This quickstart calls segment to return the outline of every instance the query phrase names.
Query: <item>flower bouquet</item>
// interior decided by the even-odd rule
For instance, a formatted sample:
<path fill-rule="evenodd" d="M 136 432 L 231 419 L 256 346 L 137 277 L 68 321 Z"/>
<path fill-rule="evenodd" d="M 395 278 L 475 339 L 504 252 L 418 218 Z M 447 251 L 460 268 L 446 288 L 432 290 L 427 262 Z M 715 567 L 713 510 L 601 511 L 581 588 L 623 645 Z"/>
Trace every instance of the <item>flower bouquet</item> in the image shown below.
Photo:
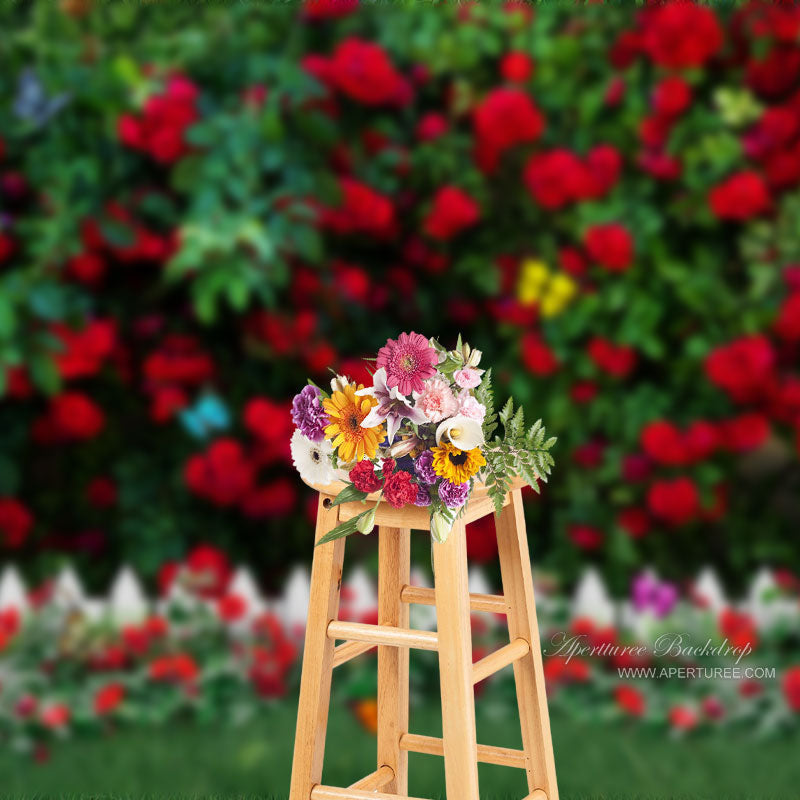
<path fill-rule="evenodd" d="M 557 439 L 547 437 L 540 419 L 526 431 L 523 412 L 510 398 L 498 414 L 494 410 L 490 370 L 480 369 L 481 353 L 459 339 L 455 349 L 447 351 L 435 340 L 413 332 L 388 340 L 377 354 L 371 387 L 353 383 L 343 376 L 335 375 L 328 392 L 311 382 L 293 399 L 292 416 L 296 428 L 291 441 L 292 460 L 304 481 L 318 487 L 341 479 L 346 485 L 333 500 L 334 504 L 366 500 L 371 493 L 398 509 L 409 504 L 430 508 L 430 533 L 437 542 L 445 541 L 455 521 L 464 510 L 478 481 L 484 484 L 498 514 L 514 478 L 519 477 L 538 491 L 538 481 L 545 481 L 554 463 L 550 450 Z M 336 527 L 319 541 L 318 545 L 358 531 L 367 535 L 374 527 L 375 509 L 374 505 L 360 514 Z M 497 435 L 498 421 L 503 424 L 504 436 Z"/>

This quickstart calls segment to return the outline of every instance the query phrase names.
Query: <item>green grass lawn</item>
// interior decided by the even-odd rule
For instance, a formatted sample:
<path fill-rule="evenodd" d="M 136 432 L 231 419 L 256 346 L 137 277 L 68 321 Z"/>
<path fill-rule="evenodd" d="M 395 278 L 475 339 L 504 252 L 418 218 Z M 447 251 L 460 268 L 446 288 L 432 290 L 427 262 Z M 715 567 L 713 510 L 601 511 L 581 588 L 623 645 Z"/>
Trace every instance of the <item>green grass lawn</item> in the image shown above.
<path fill-rule="evenodd" d="M 167 800 L 187 798 L 285 798 L 288 791 L 294 724 L 294 708 L 286 702 L 259 720 L 238 728 L 191 725 L 149 730 L 121 731 L 103 740 L 65 742 L 54 746 L 50 762 L 40 765 L 5 751 L 0 753 L 0 797 L 22 800 L 53 798 Z M 717 735 L 680 741 L 666 740 L 662 734 L 608 725 L 585 726 L 555 718 L 553 728 L 559 784 L 563 800 L 708 798 L 713 800 L 755 798 L 796 799 L 800 793 L 799 738 L 759 743 L 742 734 Z M 334 708 L 329 729 L 325 782 L 344 786 L 374 769 L 375 743 L 343 708 Z M 443 766 L 438 756 L 411 755 L 410 793 L 416 797 L 436 798 L 443 797 Z M 527 793 L 521 771 L 481 765 L 483 800 L 517 800 Z M 517 745 L 516 721 L 479 717 L 479 741 L 492 744 Z M 415 732 L 437 734 L 438 709 L 414 710 L 412 727 Z"/>

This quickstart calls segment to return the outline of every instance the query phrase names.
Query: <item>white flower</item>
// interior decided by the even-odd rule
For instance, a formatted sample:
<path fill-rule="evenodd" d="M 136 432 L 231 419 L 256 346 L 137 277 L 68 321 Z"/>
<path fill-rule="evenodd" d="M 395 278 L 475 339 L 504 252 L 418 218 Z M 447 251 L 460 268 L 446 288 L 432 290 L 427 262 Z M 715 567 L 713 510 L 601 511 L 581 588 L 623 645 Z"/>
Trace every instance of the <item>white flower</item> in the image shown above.
<path fill-rule="evenodd" d="M 484 438 L 481 424 L 477 421 L 460 414 L 442 422 L 436 429 L 436 442 L 438 446 L 443 436 L 447 435 L 451 443 L 459 449 L 464 451 L 473 449 L 484 444 Z"/>
<path fill-rule="evenodd" d="M 331 462 L 331 456 L 334 451 L 328 439 L 318 443 L 311 441 L 298 430 L 295 431 L 291 439 L 291 453 L 293 462 L 301 477 L 307 483 L 317 485 L 326 485 L 334 481 L 336 477 Z"/>
<path fill-rule="evenodd" d="M 331 388 L 331 392 L 342 391 L 351 383 L 346 376 L 339 375 L 337 374 L 330 382 Z"/>
<path fill-rule="evenodd" d="M 362 389 L 356 392 L 356 396 L 374 396 L 378 402 L 361 422 L 361 426 L 365 428 L 375 427 L 386 421 L 388 442 L 392 444 L 401 424 L 404 419 L 409 419 L 416 424 L 421 424 L 427 421 L 422 411 L 412 407 L 404 395 L 400 394 L 397 387 L 388 388 L 386 369 L 382 367 L 373 374 L 373 386 Z"/>

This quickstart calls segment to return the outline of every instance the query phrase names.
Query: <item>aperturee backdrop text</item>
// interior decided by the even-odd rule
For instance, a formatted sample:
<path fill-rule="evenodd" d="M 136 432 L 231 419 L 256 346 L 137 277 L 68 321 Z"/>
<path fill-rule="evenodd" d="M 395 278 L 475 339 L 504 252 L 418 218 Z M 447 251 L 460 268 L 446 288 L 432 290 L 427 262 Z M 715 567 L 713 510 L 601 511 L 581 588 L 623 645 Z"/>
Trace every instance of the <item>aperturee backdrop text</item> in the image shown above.
<path fill-rule="evenodd" d="M 523 411 L 509 399 L 498 415 L 494 412 L 490 370 L 480 369 L 481 353 L 459 339 L 455 350 L 446 351 L 437 341 L 412 332 L 387 341 L 377 354 L 372 386 L 365 387 L 336 374 L 329 393 L 310 382 L 293 400 L 292 415 L 296 428 L 291 441 L 292 459 L 304 482 L 319 486 L 342 480 L 348 484 L 336 497 L 335 504 L 363 500 L 373 492 L 397 509 L 409 504 L 430 508 L 431 534 L 438 541 L 444 541 L 467 503 L 476 481 L 483 481 L 499 512 L 513 477 L 519 476 L 538 491 L 538 481 L 545 481 L 554 463 L 550 450 L 557 439 L 547 437 L 540 419 L 526 431 Z M 319 544 L 358 531 L 367 534 L 374 527 L 374 506 L 330 531 Z M 496 435 L 499 420 L 503 424 L 504 436 Z"/>

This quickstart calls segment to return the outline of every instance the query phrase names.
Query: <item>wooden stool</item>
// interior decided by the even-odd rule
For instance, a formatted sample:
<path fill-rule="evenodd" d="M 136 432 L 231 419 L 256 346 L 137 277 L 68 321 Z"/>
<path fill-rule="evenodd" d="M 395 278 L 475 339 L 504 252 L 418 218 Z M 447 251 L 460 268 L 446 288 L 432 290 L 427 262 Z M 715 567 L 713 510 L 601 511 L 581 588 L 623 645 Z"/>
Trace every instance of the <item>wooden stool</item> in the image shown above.
<path fill-rule="evenodd" d="M 496 526 L 504 596 L 469 594 L 465 525 L 494 511 L 483 486 L 476 486 L 465 513 L 456 523 L 445 544 L 433 543 L 435 590 L 409 585 L 411 529 L 429 530 L 428 509 L 408 506 L 398 511 L 382 501 L 376 512 L 379 546 L 378 625 L 371 625 L 337 620 L 345 542 L 344 537 L 317 547 L 314 553 L 291 782 L 289 800 L 408 800 L 408 751 L 444 756 L 447 800 L 479 800 L 477 761 L 526 769 L 529 793 L 525 800 L 558 800 L 558 795 L 531 571 L 519 481 L 507 496 Z M 333 668 L 378 646 L 377 769 L 346 789 L 321 785 L 323 760 Z M 508 665 L 513 664 L 524 750 L 477 744 L 473 685 Z M 409 651 L 410 647 L 439 651 L 443 739 L 409 733 Z M 473 665 L 470 618 L 470 610 L 506 614 L 511 642 Z M 363 503 L 331 504 L 342 484 L 319 488 L 316 540 L 340 523 L 365 510 Z M 438 632 L 409 630 L 409 603 L 437 606 Z"/>

